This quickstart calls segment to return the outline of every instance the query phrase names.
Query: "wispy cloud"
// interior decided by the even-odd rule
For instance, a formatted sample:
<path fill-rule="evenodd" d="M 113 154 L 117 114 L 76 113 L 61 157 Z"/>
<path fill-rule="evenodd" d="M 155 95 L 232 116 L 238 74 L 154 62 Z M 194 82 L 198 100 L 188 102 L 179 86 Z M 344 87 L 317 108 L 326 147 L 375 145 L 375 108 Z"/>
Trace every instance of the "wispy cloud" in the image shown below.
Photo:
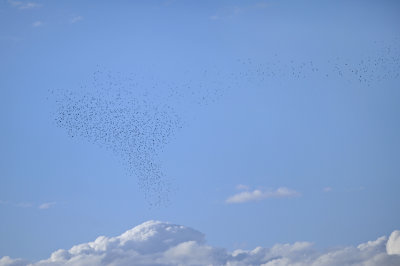
<path fill-rule="evenodd" d="M 0 205 L 16 207 L 21 208 L 32 208 L 43 209 L 47 209 L 56 205 L 56 202 L 47 202 L 40 204 L 36 204 L 32 202 L 13 202 L 2 200 L 0 200 Z"/>
<path fill-rule="evenodd" d="M 23 208 L 28 208 L 33 207 L 33 204 L 30 202 L 22 202 L 15 204 L 15 206 Z"/>
<path fill-rule="evenodd" d="M 249 190 L 249 186 L 241 184 L 240 184 L 236 186 L 236 189 L 239 190 Z"/>
<path fill-rule="evenodd" d="M 35 21 L 32 25 L 34 27 L 38 27 L 43 26 L 43 22 L 39 21 Z"/>
<path fill-rule="evenodd" d="M 16 1 L 12 0 L 8 0 L 8 3 L 12 6 L 22 10 L 27 9 L 31 9 L 40 7 L 41 5 L 37 3 L 33 2 Z"/>
<path fill-rule="evenodd" d="M 323 192 L 331 192 L 332 191 L 332 187 L 331 187 L 327 186 L 329 187 L 324 187 L 323 190 Z"/>
<path fill-rule="evenodd" d="M 0 205 L 9 206 L 17 207 L 22 208 L 26 208 L 33 207 L 33 204 L 30 202 L 13 202 L 2 200 L 0 200 Z"/>
<path fill-rule="evenodd" d="M 40 207 L 37 208 L 42 209 L 48 209 L 56 204 L 56 202 L 46 202 L 48 203 L 44 203 L 38 206 Z"/>
<path fill-rule="evenodd" d="M 73 24 L 74 23 L 76 23 L 84 19 L 83 18 L 82 16 L 75 16 L 71 18 L 69 22 Z"/>
<path fill-rule="evenodd" d="M 273 198 L 283 198 L 296 197 L 301 195 L 300 193 L 294 190 L 285 187 L 281 187 L 275 190 L 264 190 L 256 189 L 252 191 L 248 190 L 238 193 L 226 199 L 226 203 L 241 203 L 253 201 L 259 201 L 264 199 Z M 244 189 L 243 185 L 241 185 L 241 189 Z"/>

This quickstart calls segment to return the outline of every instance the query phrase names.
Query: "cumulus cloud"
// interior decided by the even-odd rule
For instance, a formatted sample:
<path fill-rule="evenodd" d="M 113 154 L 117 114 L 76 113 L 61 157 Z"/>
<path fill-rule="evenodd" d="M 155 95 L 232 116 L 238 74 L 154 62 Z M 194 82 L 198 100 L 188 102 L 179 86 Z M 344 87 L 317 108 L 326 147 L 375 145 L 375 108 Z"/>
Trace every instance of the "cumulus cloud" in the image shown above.
<path fill-rule="evenodd" d="M 387 243 L 386 250 L 387 248 L 387 253 L 391 255 L 393 254 L 397 254 L 400 255 L 400 232 L 398 229 L 391 234 Z"/>
<path fill-rule="evenodd" d="M 206 244 L 204 235 L 198 231 L 184 226 L 154 221 L 148 221 L 127 231 L 119 236 L 113 237 L 100 236 L 95 241 L 81 244 L 74 246 L 68 250 L 61 249 L 53 252 L 49 258 L 38 262 L 30 263 L 21 259 L 13 259 L 6 257 L 0 258 L 0 266 L 14 266 L 29 265 L 33 266 L 74 265 L 111 265 L 115 266 L 138 265 L 224 265 L 228 266 L 261 265 L 267 266 L 278 265 L 293 265 L 300 266 L 313 265 L 317 266 L 340 265 L 400 265 L 400 257 L 399 242 L 400 231 L 394 231 L 390 236 L 388 241 L 386 237 L 381 237 L 376 240 L 363 243 L 355 247 L 346 247 L 334 249 L 324 252 L 320 252 L 313 248 L 313 244 L 308 242 L 297 242 L 293 244 L 277 244 L 270 248 L 258 247 L 252 250 L 237 250 L 230 252 L 224 249 L 210 246 Z"/>
<path fill-rule="evenodd" d="M 21 259 L 13 259 L 8 256 L 3 256 L 5 257 L 0 258 L 0 266 L 25 266 L 29 264 L 29 262 L 25 260 Z"/>
<path fill-rule="evenodd" d="M 246 191 L 241 192 L 234 195 L 226 199 L 226 203 L 242 203 L 252 201 L 257 201 L 270 198 L 283 198 L 300 196 L 300 193 L 294 190 L 285 187 L 281 187 L 275 190 L 261 190 L 257 189 L 249 192 L 248 188 L 243 186 L 244 185 L 240 185 L 236 188 L 241 189 L 246 189 Z"/>

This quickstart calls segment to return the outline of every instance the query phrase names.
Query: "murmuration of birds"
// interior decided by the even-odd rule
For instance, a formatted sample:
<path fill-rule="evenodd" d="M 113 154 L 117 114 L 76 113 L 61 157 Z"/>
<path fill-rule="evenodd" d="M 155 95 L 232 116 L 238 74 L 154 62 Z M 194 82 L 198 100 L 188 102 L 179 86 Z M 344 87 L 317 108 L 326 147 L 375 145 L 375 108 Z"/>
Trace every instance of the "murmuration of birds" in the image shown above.
<path fill-rule="evenodd" d="M 375 83 L 400 78 L 400 54 L 398 46 L 388 46 L 377 54 L 367 56 L 357 62 L 335 57 L 322 64 L 312 60 L 305 61 L 281 60 L 279 55 L 273 54 L 268 62 L 262 63 L 252 59 L 238 59 L 230 70 L 222 70 L 214 67 L 205 70 L 194 80 L 166 82 L 149 75 L 140 76 L 134 73 L 124 75 L 103 70 L 98 70 L 93 74 L 92 81 L 74 90 L 52 90 L 56 100 L 55 122 L 61 128 L 65 129 L 71 137 L 79 137 L 110 150 L 121 159 L 124 164 L 128 174 L 137 178 L 138 184 L 150 206 L 159 206 L 168 204 L 171 191 L 171 180 L 164 174 L 160 155 L 176 133 L 186 122 L 184 116 L 185 108 L 214 104 L 232 89 L 240 87 L 245 88 L 262 85 L 268 88 L 269 81 L 279 79 L 284 80 L 291 79 L 298 80 L 311 78 L 340 78 L 347 82 L 370 87 Z"/>

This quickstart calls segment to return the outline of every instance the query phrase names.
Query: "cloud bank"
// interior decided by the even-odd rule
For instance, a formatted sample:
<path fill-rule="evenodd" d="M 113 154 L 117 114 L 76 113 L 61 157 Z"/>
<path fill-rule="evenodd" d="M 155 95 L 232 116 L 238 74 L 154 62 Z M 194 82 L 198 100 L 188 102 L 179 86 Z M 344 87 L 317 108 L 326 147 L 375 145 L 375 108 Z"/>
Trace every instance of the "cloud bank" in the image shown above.
<path fill-rule="evenodd" d="M 275 266 L 280 265 L 294 265 L 298 266 L 313 265 L 323 266 L 344 265 L 400 265 L 400 231 L 394 231 L 389 238 L 381 237 L 374 241 L 370 241 L 361 244 L 356 247 L 346 247 L 334 249 L 324 252 L 320 252 L 313 248 L 312 242 L 297 242 L 293 244 L 277 244 L 270 248 L 258 247 L 252 250 L 237 250 L 230 252 L 224 249 L 210 246 L 205 243 L 205 235 L 195 230 L 184 226 L 154 221 L 148 221 L 131 229 L 116 237 L 99 236 L 95 241 L 81 244 L 74 246 L 68 250 L 58 250 L 52 253 L 50 258 L 37 262 L 31 263 L 21 259 L 13 259 L 7 256 L 0 259 L 0 266 L 15 266 L 30 265 L 34 266 L 61 265 L 108 265 L 116 266 L 139 265 L 223 265 L 230 266 L 253 265 Z"/>
<path fill-rule="evenodd" d="M 226 199 L 226 203 L 242 203 L 252 201 L 257 201 L 270 198 L 283 198 L 300 196 L 300 193 L 294 190 L 285 187 L 281 187 L 275 190 L 263 191 L 258 189 L 251 191 L 247 190 L 236 194 Z M 248 188 L 243 185 L 238 185 L 237 189 L 246 189 Z"/>

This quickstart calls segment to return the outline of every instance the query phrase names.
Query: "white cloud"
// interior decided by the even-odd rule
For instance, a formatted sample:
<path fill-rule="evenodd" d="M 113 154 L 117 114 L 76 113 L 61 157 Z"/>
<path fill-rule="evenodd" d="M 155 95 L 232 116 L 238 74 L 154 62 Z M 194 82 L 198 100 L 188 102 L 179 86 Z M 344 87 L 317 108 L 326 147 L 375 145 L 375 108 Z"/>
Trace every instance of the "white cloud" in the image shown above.
<path fill-rule="evenodd" d="M 115 266 L 136 265 L 224 265 L 228 266 L 261 265 L 267 266 L 278 265 L 314 266 L 343 265 L 364 265 L 368 266 L 389 265 L 400 265 L 399 239 L 400 231 L 394 231 L 389 238 L 381 237 L 376 240 L 363 243 L 355 247 L 346 247 L 334 249 L 324 252 L 320 252 L 313 248 L 313 244 L 308 242 L 297 242 L 293 244 L 277 244 L 270 248 L 258 247 L 252 250 L 237 250 L 230 252 L 224 249 L 210 246 L 205 243 L 204 235 L 196 230 L 184 226 L 154 221 L 148 221 L 127 231 L 119 236 L 115 237 L 100 236 L 95 241 L 74 246 L 68 250 L 58 250 L 52 253 L 50 258 L 31 264 L 23 260 L 4 257 L 0 259 L 0 266 L 23 265 L 39 266 L 70 265 L 111 265 Z"/>
<path fill-rule="evenodd" d="M 396 230 L 391 234 L 387 243 L 386 249 L 388 254 L 396 254 L 400 255 L 400 231 Z"/>
<path fill-rule="evenodd" d="M 25 260 L 19 259 L 13 259 L 8 256 L 3 256 L 5 257 L 0 258 L 0 266 L 24 266 L 29 264 L 29 262 Z"/>
<path fill-rule="evenodd" d="M 43 22 L 39 21 L 35 21 L 32 25 L 34 27 L 39 27 L 43 25 Z"/>
<path fill-rule="evenodd" d="M 226 203 L 242 203 L 252 201 L 257 201 L 270 198 L 284 198 L 300 196 L 300 193 L 294 190 L 285 187 L 281 187 L 275 190 L 265 190 L 265 191 L 257 189 L 252 191 L 245 191 L 241 192 L 229 197 L 230 198 L 226 199 Z"/>
<path fill-rule="evenodd" d="M 80 21 L 83 20 L 83 17 L 81 16 L 75 16 L 70 19 L 70 23 L 73 23 L 71 24 L 76 23 Z"/>
<path fill-rule="evenodd" d="M 41 5 L 37 3 L 31 2 L 20 1 L 8 0 L 9 4 L 10 4 L 15 7 L 19 9 L 31 9 L 40 7 Z"/>
<path fill-rule="evenodd" d="M 37 208 L 42 209 L 48 209 L 56 204 L 56 202 L 47 202 L 45 203 L 44 203 L 38 206 L 40 207 Z"/>

